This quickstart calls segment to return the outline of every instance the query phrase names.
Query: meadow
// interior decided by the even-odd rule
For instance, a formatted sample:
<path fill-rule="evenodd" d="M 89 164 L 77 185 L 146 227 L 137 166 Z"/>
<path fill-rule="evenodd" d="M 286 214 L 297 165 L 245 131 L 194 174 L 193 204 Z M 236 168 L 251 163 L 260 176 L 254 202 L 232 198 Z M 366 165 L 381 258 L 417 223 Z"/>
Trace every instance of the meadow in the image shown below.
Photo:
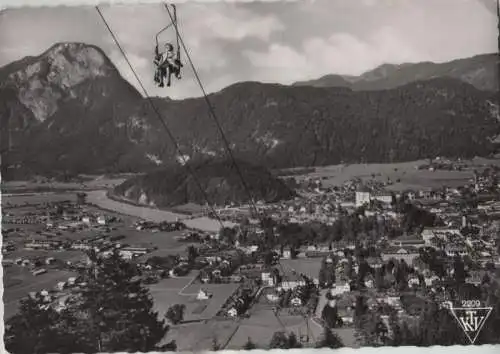
<path fill-rule="evenodd" d="M 183 324 L 178 326 L 171 327 L 164 341 L 167 342 L 171 340 L 175 340 L 177 345 L 177 352 L 204 352 L 212 349 L 213 342 L 214 340 L 223 347 L 229 342 L 234 334 L 238 329 L 238 323 L 234 320 L 211 320 L 209 321 Z"/>
<path fill-rule="evenodd" d="M 284 259 L 280 260 L 281 268 L 286 272 L 292 270 L 299 274 L 304 274 L 312 278 L 318 278 L 320 269 L 321 268 L 322 258 L 318 257 L 319 258 L 306 258 L 288 259 Z"/>
<path fill-rule="evenodd" d="M 424 160 L 397 163 L 375 164 L 352 164 L 315 167 L 315 171 L 305 174 L 296 176 L 299 180 L 306 177 L 322 179 L 323 184 L 328 187 L 340 185 L 354 178 L 360 178 L 363 180 L 370 180 L 372 179 L 385 182 L 389 178 L 394 184 L 388 188 L 395 191 L 400 191 L 408 189 L 423 189 L 438 188 L 444 186 L 455 187 L 466 183 L 473 175 L 473 169 L 480 169 L 487 165 L 500 166 L 500 159 L 475 158 L 464 162 L 470 165 L 468 169 L 461 171 L 449 171 L 439 170 L 435 171 L 423 170 L 418 170 L 417 166 L 428 163 L 428 161 Z"/>
<path fill-rule="evenodd" d="M 309 335 L 310 341 L 314 341 L 319 339 L 323 331 L 321 327 L 312 321 L 301 316 L 291 316 L 283 312 L 276 316 L 271 309 L 266 306 L 261 306 L 257 305 L 251 311 L 250 318 L 241 319 L 240 325 L 237 331 L 231 339 L 226 349 L 231 350 L 241 349 L 250 337 L 254 344 L 261 348 L 266 348 L 269 344 L 273 335 L 277 331 L 294 332 L 298 338 Z"/>
<path fill-rule="evenodd" d="M 1 186 L 2 193 L 14 193 L 45 190 L 45 191 L 68 190 L 85 190 L 104 189 L 111 188 L 123 182 L 127 178 L 134 175 L 125 174 L 123 175 L 110 176 L 98 175 L 81 175 L 82 182 L 66 182 L 34 180 L 26 181 L 2 181 Z"/>
<path fill-rule="evenodd" d="M 74 276 L 76 273 L 60 270 L 50 269 L 47 273 L 35 276 L 27 269 L 23 267 L 14 265 L 9 267 L 4 267 L 4 273 L 3 275 L 5 283 L 3 298 L 4 304 L 4 317 L 7 319 L 14 315 L 18 310 L 19 300 L 28 295 L 29 292 L 53 289 L 59 281 L 67 281 L 69 277 Z"/>
<path fill-rule="evenodd" d="M 221 308 L 226 301 L 234 292 L 238 288 L 238 284 L 191 284 L 198 272 L 195 271 L 185 277 L 161 279 L 158 283 L 150 285 L 149 288 L 154 299 L 155 308 L 162 318 L 170 306 L 177 304 L 184 304 L 186 308 L 184 320 L 189 321 L 209 320 L 213 318 Z M 197 300 L 196 297 L 201 288 L 213 295 L 209 300 Z"/>
<path fill-rule="evenodd" d="M 9 206 L 9 202 L 13 206 L 21 206 L 25 204 L 38 204 L 54 202 L 60 202 L 68 200 L 71 201 L 76 201 L 76 194 L 72 193 L 63 193 L 47 192 L 45 193 L 37 193 L 29 194 L 25 193 L 21 194 L 2 194 L 2 206 Z"/>

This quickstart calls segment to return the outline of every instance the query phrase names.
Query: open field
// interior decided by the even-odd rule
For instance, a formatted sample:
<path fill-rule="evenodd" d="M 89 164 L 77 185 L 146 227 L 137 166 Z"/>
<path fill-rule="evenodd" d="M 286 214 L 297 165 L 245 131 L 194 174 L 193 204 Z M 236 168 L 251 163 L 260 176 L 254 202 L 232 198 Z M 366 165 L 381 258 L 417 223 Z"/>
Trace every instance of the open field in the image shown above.
<path fill-rule="evenodd" d="M 138 230 L 128 227 L 117 227 L 117 230 L 112 230 L 109 234 L 110 236 L 121 235 L 125 236 L 125 238 L 118 241 L 123 244 L 128 244 L 136 246 L 145 246 L 149 247 L 154 246 L 159 247 L 156 253 L 160 253 L 158 251 L 166 251 L 165 255 L 183 252 L 189 244 L 187 243 L 181 243 L 175 240 L 175 237 L 180 235 L 181 231 L 165 232 L 153 232 L 146 230 Z"/>
<path fill-rule="evenodd" d="M 309 258 L 287 259 L 283 259 L 279 261 L 284 271 L 291 270 L 295 270 L 298 274 L 302 273 L 312 278 L 318 278 L 321 266 L 322 258 Z"/>
<path fill-rule="evenodd" d="M 434 171 L 416 169 L 417 163 L 400 163 L 398 164 L 360 164 L 343 166 L 341 165 L 317 168 L 315 172 L 307 175 L 313 178 L 327 178 L 323 180 L 324 186 L 329 186 L 340 185 L 351 179 L 356 177 L 365 180 L 370 180 L 387 181 L 389 178 L 394 184 L 389 187 L 394 191 L 416 188 L 420 189 L 433 188 L 437 188 L 446 185 L 451 187 L 458 186 L 467 182 L 473 175 L 472 171 L 444 171 L 440 170 Z"/>
<path fill-rule="evenodd" d="M 298 180 L 305 177 L 318 178 L 325 178 L 323 182 L 325 186 L 330 186 L 339 185 L 353 178 L 370 179 L 385 181 L 389 178 L 395 183 L 389 188 L 396 191 L 407 189 L 422 189 L 439 187 L 444 185 L 452 187 L 461 185 L 472 177 L 472 171 L 474 168 L 479 169 L 485 165 L 500 165 L 500 159 L 492 159 L 476 158 L 469 161 L 464 161 L 470 166 L 470 170 L 460 171 L 439 171 L 417 170 L 417 166 L 429 162 L 424 160 L 417 161 L 387 164 L 360 164 L 338 165 L 315 167 L 315 171 L 305 175 L 297 176 Z M 400 182 L 396 183 L 399 178 Z"/>
<path fill-rule="evenodd" d="M 77 262 L 85 257 L 84 251 L 74 250 L 35 250 L 17 249 L 17 250 L 10 252 L 6 255 L 3 256 L 3 258 L 8 259 L 12 259 L 14 260 L 18 258 L 29 259 L 40 258 L 44 260 L 47 258 L 51 257 L 65 262 L 69 261 L 73 262 Z"/>
<path fill-rule="evenodd" d="M 310 320 L 306 321 L 305 317 L 299 316 L 293 316 L 283 313 L 277 316 L 266 306 L 256 305 L 251 311 L 251 318 L 242 319 L 238 330 L 232 338 L 226 349 L 241 349 L 248 339 L 249 336 L 258 347 L 266 348 L 269 344 L 274 332 L 279 331 L 294 332 L 298 338 L 309 334 L 310 340 L 319 339 L 322 332 L 322 328 Z"/>
<path fill-rule="evenodd" d="M 170 306 L 177 304 L 184 304 L 186 308 L 184 319 L 186 321 L 208 320 L 213 318 L 227 299 L 237 288 L 238 284 L 218 284 L 190 285 L 190 283 L 197 273 L 193 271 L 189 276 L 185 277 L 164 279 L 158 283 L 149 286 L 154 302 L 155 310 L 158 311 L 160 317 L 163 317 Z M 201 288 L 214 295 L 209 300 L 196 300 L 196 296 Z"/>
<path fill-rule="evenodd" d="M 185 324 L 177 326 L 171 328 L 166 337 L 165 342 L 172 340 L 175 340 L 178 346 L 177 351 L 180 352 L 198 352 L 211 350 L 212 346 L 212 342 L 215 338 L 217 342 L 222 346 L 224 346 L 238 328 L 238 323 L 234 320 L 213 320 L 211 321 Z"/>
<path fill-rule="evenodd" d="M 45 193 L 21 194 L 2 194 L 2 205 L 7 207 L 9 203 L 16 205 L 21 205 L 25 203 L 32 204 L 37 204 L 51 202 L 59 202 L 67 200 L 76 201 L 76 194 L 72 193 L 62 193 L 49 192 Z"/>
<path fill-rule="evenodd" d="M 17 312 L 19 300 L 26 296 L 30 292 L 34 291 L 49 290 L 53 288 L 59 281 L 65 281 L 70 277 L 75 275 L 74 273 L 60 270 L 49 270 L 47 273 L 35 276 L 27 269 L 19 266 L 12 266 L 10 267 L 4 267 L 4 277 L 6 284 L 8 283 L 12 286 L 5 286 L 4 289 L 3 299 L 4 303 L 4 317 L 8 318 L 12 316 Z M 21 282 L 16 282 L 17 280 Z"/>
<path fill-rule="evenodd" d="M 82 183 L 76 182 L 48 182 L 26 181 L 9 181 L 1 183 L 1 189 L 3 193 L 15 193 L 27 191 L 52 190 L 87 190 L 111 188 L 123 182 L 130 175 L 121 175 L 109 177 L 103 176 L 97 176 L 85 175 L 81 177 L 84 181 Z"/>

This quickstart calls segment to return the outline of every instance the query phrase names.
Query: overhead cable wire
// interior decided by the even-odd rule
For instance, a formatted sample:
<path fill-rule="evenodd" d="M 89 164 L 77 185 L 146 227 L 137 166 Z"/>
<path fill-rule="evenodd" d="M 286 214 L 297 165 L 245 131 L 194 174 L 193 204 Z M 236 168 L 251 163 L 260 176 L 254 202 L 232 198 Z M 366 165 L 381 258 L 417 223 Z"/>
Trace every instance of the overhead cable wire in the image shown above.
<path fill-rule="evenodd" d="M 98 6 L 95 7 L 118 48 L 126 61 L 134 76 L 138 82 L 146 98 L 161 124 L 167 133 L 179 154 L 179 156 L 188 172 L 193 178 L 208 205 L 222 228 L 224 228 L 224 225 L 220 217 L 209 200 L 206 192 L 203 188 L 193 169 L 187 164 L 187 160 L 181 150 L 179 145 L 164 119 L 162 115 L 153 102 L 145 87 L 129 59 L 125 51 Z"/>
<path fill-rule="evenodd" d="M 164 4 L 165 7 L 171 20 L 174 25 L 178 41 L 179 41 L 184 51 L 192 69 L 195 76 L 197 82 L 201 90 L 208 108 L 211 117 L 214 121 L 218 129 L 225 146 L 225 148 L 229 156 L 238 175 L 247 194 L 252 208 L 257 217 L 262 220 L 259 213 L 254 200 L 253 196 L 235 159 L 229 143 L 227 139 L 213 107 L 207 94 L 202 82 L 200 78 L 197 70 L 192 60 L 188 49 L 179 31 L 177 23 L 175 22 L 171 12 L 167 4 Z"/>

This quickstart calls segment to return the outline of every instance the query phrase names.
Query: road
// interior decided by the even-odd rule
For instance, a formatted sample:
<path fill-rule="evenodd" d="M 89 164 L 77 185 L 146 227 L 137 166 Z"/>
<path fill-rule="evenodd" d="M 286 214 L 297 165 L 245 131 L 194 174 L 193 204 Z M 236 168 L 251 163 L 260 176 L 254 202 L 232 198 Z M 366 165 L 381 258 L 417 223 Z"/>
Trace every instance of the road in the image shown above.
<path fill-rule="evenodd" d="M 182 220 L 189 228 L 209 232 L 216 232 L 220 230 L 220 225 L 218 221 L 207 217 L 203 217 L 191 219 L 186 215 L 163 210 L 140 206 L 136 206 L 129 204 L 116 201 L 109 198 L 108 197 L 105 190 L 96 190 L 87 192 L 87 200 L 88 202 L 97 206 L 102 209 L 113 211 L 123 214 L 138 217 L 148 221 L 157 222 L 167 221 L 168 222 L 174 222 L 177 220 Z M 223 222 L 224 226 L 230 227 L 236 224 L 229 222 Z"/>

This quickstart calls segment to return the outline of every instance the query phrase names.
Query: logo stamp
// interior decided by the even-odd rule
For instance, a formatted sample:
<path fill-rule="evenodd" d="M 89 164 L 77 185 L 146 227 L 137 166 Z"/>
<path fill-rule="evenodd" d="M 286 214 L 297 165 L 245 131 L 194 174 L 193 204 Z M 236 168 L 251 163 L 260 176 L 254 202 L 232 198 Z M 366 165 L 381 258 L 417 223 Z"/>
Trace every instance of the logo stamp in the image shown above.
<path fill-rule="evenodd" d="M 452 303 L 448 302 L 446 305 L 464 332 L 471 344 L 474 344 L 477 338 L 489 316 L 493 308 L 484 306 L 482 305 L 480 300 L 461 300 L 461 307 L 454 307 Z"/>

